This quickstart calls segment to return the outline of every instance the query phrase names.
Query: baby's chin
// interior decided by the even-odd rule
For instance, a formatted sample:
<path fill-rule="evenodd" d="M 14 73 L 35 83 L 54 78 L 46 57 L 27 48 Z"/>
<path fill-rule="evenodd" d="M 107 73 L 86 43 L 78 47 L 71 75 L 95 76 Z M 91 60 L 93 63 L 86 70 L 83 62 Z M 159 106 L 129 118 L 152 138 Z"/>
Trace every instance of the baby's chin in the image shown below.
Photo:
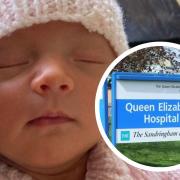
<path fill-rule="evenodd" d="M 97 144 L 100 140 L 99 134 L 93 138 L 86 141 L 84 140 L 69 143 L 71 142 L 67 141 L 63 141 L 63 144 L 61 141 L 57 142 L 52 142 L 52 138 L 50 143 L 39 143 L 39 147 L 36 143 L 36 147 L 28 151 L 26 155 L 21 159 L 22 164 L 26 167 L 29 167 L 34 169 L 45 170 L 45 172 L 48 172 L 48 169 L 56 169 L 57 166 L 57 168 L 66 166 L 66 165 L 74 163 L 74 162 L 79 160 L 83 157 L 88 155 L 90 150 Z"/>
<path fill-rule="evenodd" d="M 79 152 L 69 154 L 68 156 L 66 155 L 60 155 L 60 153 L 49 154 L 49 156 L 44 156 L 44 154 L 38 155 L 38 158 L 35 154 L 33 157 L 23 157 L 23 161 L 22 159 L 18 159 L 12 160 L 11 159 L 4 156 L 2 156 L 1 161 L 22 171 L 30 175 L 32 175 L 35 173 L 37 173 L 47 175 L 51 175 L 59 173 L 63 173 L 62 172 L 77 166 L 79 163 L 83 161 L 84 162 L 88 159 L 89 151 L 85 152 L 83 152 L 79 154 Z"/>
<path fill-rule="evenodd" d="M 89 154 L 89 150 L 96 144 L 88 143 L 87 144 L 83 144 L 75 147 L 73 146 L 72 145 L 63 149 L 63 146 L 59 144 L 59 147 L 57 143 L 56 149 L 48 147 L 47 145 L 46 149 L 44 146 L 43 148 L 37 147 L 26 152 L 20 156 L 16 154 L 12 157 L 5 159 L 5 163 L 6 163 L 12 166 L 29 174 L 34 173 L 50 174 L 48 175 L 53 174 L 60 173 L 60 172 L 72 167 L 76 165 L 81 161 L 87 159 Z"/>
<path fill-rule="evenodd" d="M 52 159 L 48 159 L 50 160 L 45 163 L 40 161 L 38 163 L 37 161 L 33 162 L 23 165 L 22 166 L 23 168 L 21 169 L 29 174 L 38 173 L 46 175 L 51 175 L 55 174 L 62 173 L 65 171 L 69 171 L 67 170 L 70 169 L 77 167 L 80 163 L 81 162 L 87 162 L 89 151 L 81 156 L 79 156 L 73 159 L 68 160 L 68 161 L 63 159 L 55 160 L 57 161 L 52 161 Z"/>
<path fill-rule="evenodd" d="M 25 138 L 17 144 L 15 149 L 14 146 L 10 146 L 2 151 L 5 157 L 11 160 L 9 164 L 18 168 L 24 171 L 35 172 L 46 174 L 50 174 L 57 173 L 61 170 L 68 166 L 72 166 L 76 162 L 80 161 L 84 157 L 88 156 L 89 150 L 93 148 L 98 142 L 100 137 L 99 133 L 95 131 L 95 132 L 88 136 L 88 133 L 84 133 L 80 134 L 81 130 L 79 133 L 72 131 L 71 130 L 72 134 L 68 135 L 68 133 L 63 136 L 57 136 L 57 134 L 50 136 L 44 136 L 40 138 L 36 137 L 30 138 Z"/>

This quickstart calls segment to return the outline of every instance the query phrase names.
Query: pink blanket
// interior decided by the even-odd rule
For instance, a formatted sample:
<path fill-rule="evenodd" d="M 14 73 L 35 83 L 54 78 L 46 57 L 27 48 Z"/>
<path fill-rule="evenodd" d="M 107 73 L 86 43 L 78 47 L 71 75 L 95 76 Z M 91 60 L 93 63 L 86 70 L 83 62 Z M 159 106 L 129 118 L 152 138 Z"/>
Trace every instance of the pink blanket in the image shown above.
<path fill-rule="evenodd" d="M 94 147 L 90 153 L 87 165 L 87 171 L 85 180 L 180 180 L 180 170 L 178 171 L 164 172 L 160 173 L 141 170 L 126 164 L 125 162 L 117 158 L 112 152 L 104 143 L 100 143 L 95 148 Z M 0 162 L 0 180 L 32 180 L 32 178 L 28 175 L 23 173 L 12 167 L 10 167 L 2 162 Z"/>

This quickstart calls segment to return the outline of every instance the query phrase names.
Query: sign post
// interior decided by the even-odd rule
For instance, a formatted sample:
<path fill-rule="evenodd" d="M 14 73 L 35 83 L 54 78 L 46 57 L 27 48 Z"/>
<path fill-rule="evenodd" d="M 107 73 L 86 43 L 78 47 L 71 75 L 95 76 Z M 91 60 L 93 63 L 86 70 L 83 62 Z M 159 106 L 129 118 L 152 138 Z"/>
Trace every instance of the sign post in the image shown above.
<path fill-rule="evenodd" d="M 107 136 L 108 136 L 108 129 L 109 131 L 108 122 L 108 88 L 107 81 L 105 81 L 103 87 L 100 100 L 100 114 L 102 125 L 104 129 Z"/>
<path fill-rule="evenodd" d="M 112 142 L 115 146 L 118 143 L 125 143 L 148 142 L 169 141 L 173 141 L 180 140 L 180 75 L 158 74 L 131 73 L 123 72 L 116 72 L 112 74 Z"/>

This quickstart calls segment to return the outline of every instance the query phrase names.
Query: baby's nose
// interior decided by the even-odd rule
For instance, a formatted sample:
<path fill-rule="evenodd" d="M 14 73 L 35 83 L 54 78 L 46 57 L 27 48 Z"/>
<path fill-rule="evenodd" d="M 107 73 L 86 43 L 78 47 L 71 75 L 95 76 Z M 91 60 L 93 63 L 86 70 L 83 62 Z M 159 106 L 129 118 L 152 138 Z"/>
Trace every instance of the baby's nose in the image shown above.
<path fill-rule="evenodd" d="M 54 63 L 48 63 L 48 64 L 42 67 L 41 68 L 36 74 L 34 77 L 31 82 L 31 86 L 32 90 L 41 95 L 45 95 L 49 93 L 55 93 L 63 95 L 67 94 L 73 90 L 74 86 L 74 82 L 72 78 L 68 73 L 60 64 Z"/>

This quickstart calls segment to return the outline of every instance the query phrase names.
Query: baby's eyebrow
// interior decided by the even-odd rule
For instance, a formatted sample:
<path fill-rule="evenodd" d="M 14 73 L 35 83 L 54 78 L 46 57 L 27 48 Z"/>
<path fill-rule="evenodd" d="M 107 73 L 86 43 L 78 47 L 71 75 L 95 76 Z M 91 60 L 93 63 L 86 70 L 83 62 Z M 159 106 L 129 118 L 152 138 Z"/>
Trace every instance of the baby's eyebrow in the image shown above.
<path fill-rule="evenodd" d="M 100 56 L 102 56 L 102 51 L 98 49 L 93 47 L 94 48 L 87 47 L 84 47 L 80 48 L 76 48 L 73 53 L 75 56 L 79 56 L 84 55 L 89 56 L 87 55 L 92 56 L 97 56 L 95 57 Z"/>
<path fill-rule="evenodd" d="M 1 52 L 6 49 L 5 47 L 1 47 L 0 45 L 0 52 Z"/>
<path fill-rule="evenodd" d="M 0 45 L 0 53 L 5 52 L 10 49 L 10 46 L 6 45 Z"/>
<path fill-rule="evenodd" d="M 0 47 L 0 53 L 1 55 L 5 53 L 7 50 L 8 49 L 4 47 Z"/>

